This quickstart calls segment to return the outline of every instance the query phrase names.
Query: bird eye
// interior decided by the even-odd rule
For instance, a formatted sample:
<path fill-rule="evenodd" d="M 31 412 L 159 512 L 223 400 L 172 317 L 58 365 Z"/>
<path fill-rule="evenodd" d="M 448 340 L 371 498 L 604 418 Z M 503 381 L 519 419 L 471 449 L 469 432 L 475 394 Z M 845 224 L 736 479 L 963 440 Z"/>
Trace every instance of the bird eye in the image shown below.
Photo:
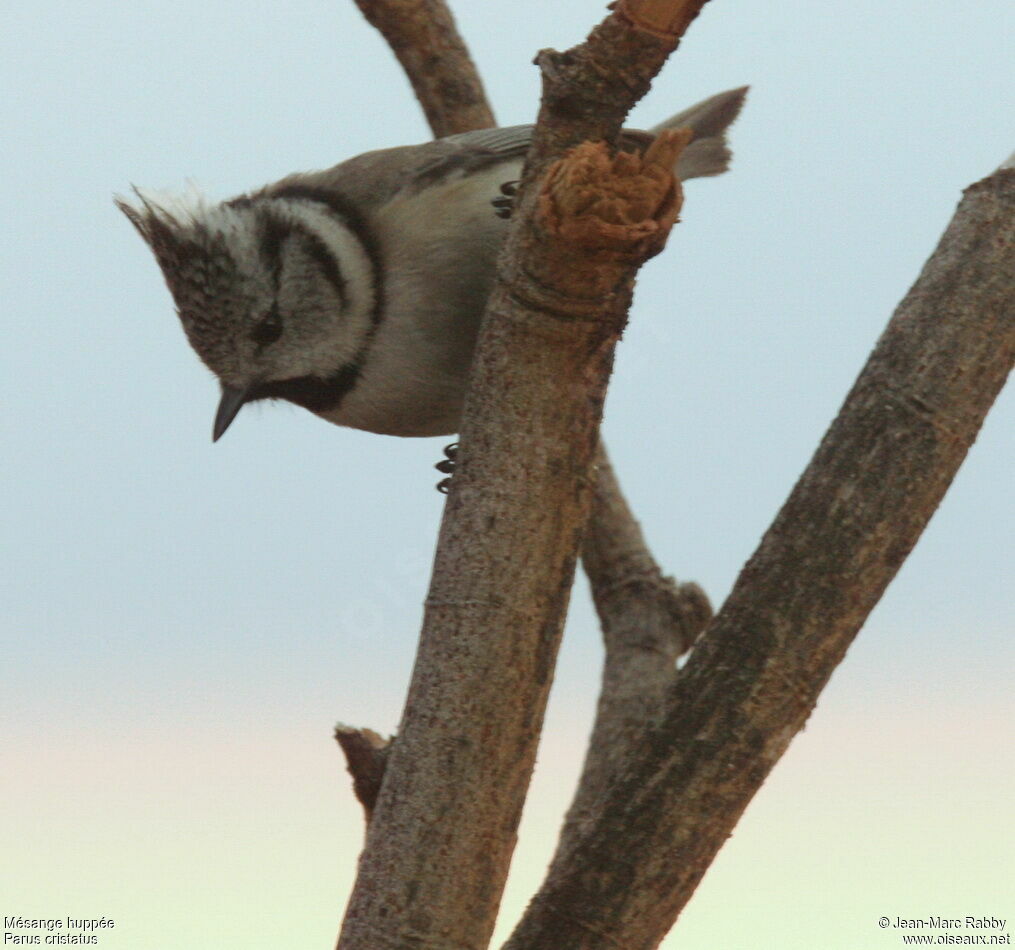
<path fill-rule="evenodd" d="M 276 304 L 259 323 L 254 326 L 250 332 L 250 338 L 259 345 L 263 346 L 276 342 L 281 336 L 283 332 L 283 326 L 281 316 Z"/>

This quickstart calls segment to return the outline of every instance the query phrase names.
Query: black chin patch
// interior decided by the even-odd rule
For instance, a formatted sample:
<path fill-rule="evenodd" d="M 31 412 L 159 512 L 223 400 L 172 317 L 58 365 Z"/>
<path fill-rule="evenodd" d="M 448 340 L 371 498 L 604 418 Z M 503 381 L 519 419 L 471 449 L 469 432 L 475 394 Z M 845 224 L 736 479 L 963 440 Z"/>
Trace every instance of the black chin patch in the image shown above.
<path fill-rule="evenodd" d="M 360 375 L 360 365 L 348 364 L 336 373 L 326 378 L 307 376 L 285 380 L 263 383 L 252 390 L 247 401 L 255 401 L 265 399 L 284 399 L 316 413 L 329 411 L 338 407 L 342 400 L 354 387 Z"/>

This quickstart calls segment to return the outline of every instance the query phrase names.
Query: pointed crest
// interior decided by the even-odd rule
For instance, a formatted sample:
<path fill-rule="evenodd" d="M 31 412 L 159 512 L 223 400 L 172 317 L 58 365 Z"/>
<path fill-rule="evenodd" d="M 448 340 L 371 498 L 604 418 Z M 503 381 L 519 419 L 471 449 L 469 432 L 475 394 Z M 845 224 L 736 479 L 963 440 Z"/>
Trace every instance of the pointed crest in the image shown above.
<path fill-rule="evenodd" d="M 251 303 L 257 297 L 260 269 L 256 249 L 254 213 L 240 203 L 211 204 L 195 190 L 181 196 L 160 195 L 134 188 L 135 200 L 117 196 L 114 201 L 153 252 L 176 304 L 178 314 L 191 344 L 205 363 L 222 378 L 234 370 L 236 356 L 233 341 L 249 318 Z"/>

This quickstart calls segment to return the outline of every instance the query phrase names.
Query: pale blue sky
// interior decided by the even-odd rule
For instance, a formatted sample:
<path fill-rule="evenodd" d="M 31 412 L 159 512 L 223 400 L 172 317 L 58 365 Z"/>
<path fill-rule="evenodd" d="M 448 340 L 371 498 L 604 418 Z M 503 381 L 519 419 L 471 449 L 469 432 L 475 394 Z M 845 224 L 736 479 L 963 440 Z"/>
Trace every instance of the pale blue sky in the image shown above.
<path fill-rule="evenodd" d="M 187 346 L 152 258 L 110 200 L 131 185 L 179 188 L 189 178 L 219 198 L 375 147 L 421 141 L 428 132 L 395 61 L 348 0 L 8 4 L 0 45 L 4 241 L 0 269 L 8 340 L 3 348 L 4 534 L 8 555 L 0 587 L 4 664 L 5 785 L 4 892 L 22 901 L 3 913 L 103 913 L 127 880 L 166 879 L 120 909 L 137 933 L 107 947 L 195 947 L 182 913 L 215 887 L 232 920 L 197 913 L 208 946 L 278 946 L 252 895 L 262 885 L 282 916 L 307 945 L 334 931 L 361 824 L 327 735 L 335 719 L 394 729 L 411 661 L 442 497 L 433 490 L 442 440 L 401 440 L 337 429 L 294 407 L 247 409 L 217 446 L 209 438 L 218 389 Z M 607 408 L 605 429 L 617 469 L 662 564 L 721 599 L 804 465 L 892 311 L 938 239 L 964 186 L 989 173 L 1015 148 L 1014 8 L 1007 0 L 831 3 L 713 0 L 630 121 L 645 126 L 719 89 L 751 82 L 750 102 L 733 132 L 734 170 L 722 179 L 692 183 L 670 248 L 644 270 Z M 809 729 L 784 774 L 827 772 L 828 744 L 853 735 L 842 754 L 891 809 L 946 827 L 966 815 L 955 839 L 1012 842 L 1011 801 L 1012 542 L 1015 399 L 1004 393 L 942 508 L 836 676 Z M 457 13 L 502 123 L 525 122 L 535 114 L 539 78 L 530 60 L 540 47 L 573 45 L 604 12 L 599 3 L 457 3 Z M 563 772 L 544 771 L 528 821 L 547 820 L 573 772 L 598 680 L 599 643 L 585 588 L 578 586 L 546 741 Z M 835 934 L 798 933 L 784 918 L 759 911 L 743 947 L 894 947 L 859 912 Z M 914 749 L 938 743 L 967 770 L 954 802 L 938 811 L 889 771 Z M 260 835 L 266 800 L 283 820 L 271 856 L 244 831 L 244 860 L 211 840 L 177 856 L 191 891 L 153 865 L 174 866 L 160 849 L 229 822 L 243 809 Z M 711 874 L 688 914 L 685 950 L 708 946 L 718 924 L 703 917 Z M 865 743 L 883 734 L 877 717 L 890 717 L 901 747 L 872 770 Z M 940 856 L 987 882 L 1000 870 L 979 852 Z M 915 872 L 912 841 L 877 859 L 900 881 Z M 821 790 L 776 775 L 786 801 L 820 808 Z M 870 815 L 833 822 L 822 850 L 848 845 Z M 89 871 L 89 841 L 120 871 Z M 763 862 L 787 842 L 782 830 L 758 851 Z M 944 877 L 914 897 L 949 896 Z M 166 770 L 171 794 L 145 784 Z M 263 860 L 281 877 L 253 873 Z M 128 851 L 138 834 L 152 847 Z M 306 877 L 329 901 L 312 899 Z"/>

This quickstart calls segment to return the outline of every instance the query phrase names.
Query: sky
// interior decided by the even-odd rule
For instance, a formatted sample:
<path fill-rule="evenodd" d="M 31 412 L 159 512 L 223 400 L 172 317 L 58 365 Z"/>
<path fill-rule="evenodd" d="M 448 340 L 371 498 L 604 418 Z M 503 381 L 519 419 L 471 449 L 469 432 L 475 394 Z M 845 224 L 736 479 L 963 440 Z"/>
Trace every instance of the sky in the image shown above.
<path fill-rule="evenodd" d="M 444 439 L 403 440 L 338 429 L 293 406 L 247 409 L 216 446 L 209 440 L 218 387 L 187 346 L 153 259 L 111 200 L 134 185 L 179 189 L 189 181 L 222 198 L 377 147 L 424 141 L 429 134 L 399 66 L 350 1 L 80 2 L 8 5 L 0 45 L 2 143 L 3 446 L 2 698 L 0 702 L 0 902 L 4 916 L 113 919 L 98 941 L 107 950 L 332 946 L 362 841 L 362 817 L 330 733 L 336 720 L 392 732 L 400 717 L 443 499 L 433 488 Z M 934 246 L 965 186 L 992 172 L 1013 151 L 1015 7 L 1005 0 L 842 3 L 713 0 L 629 122 L 644 127 L 718 90 L 751 83 L 750 101 L 733 131 L 734 169 L 721 179 L 692 182 L 669 248 L 643 270 L 607 405 L 604 431 L 618 474 L 662 566 L 681 579 L 696 579 L 719 604 L 812 453 L 887 320 Z M 1012 805 L 1015 791 L 1012 564 L 1015 397 L 1003 393 L 938 513 L 836 673 L 807 726 L 759 793 L 663 947 L 877 950 L 902 946 L 902 932 L 878 918 L 994 916 L 1015 929 Z M 602 654 L 586 584 L 579 578 L 498 935 L 504 938 L 539 882 L 575 781 L 594 706 Z M 538 104 L 537 49 L 576 44 L 605 11 L 590 2 L 460 3 L 456 12 L 502 124 L 530 121 Z"/>

